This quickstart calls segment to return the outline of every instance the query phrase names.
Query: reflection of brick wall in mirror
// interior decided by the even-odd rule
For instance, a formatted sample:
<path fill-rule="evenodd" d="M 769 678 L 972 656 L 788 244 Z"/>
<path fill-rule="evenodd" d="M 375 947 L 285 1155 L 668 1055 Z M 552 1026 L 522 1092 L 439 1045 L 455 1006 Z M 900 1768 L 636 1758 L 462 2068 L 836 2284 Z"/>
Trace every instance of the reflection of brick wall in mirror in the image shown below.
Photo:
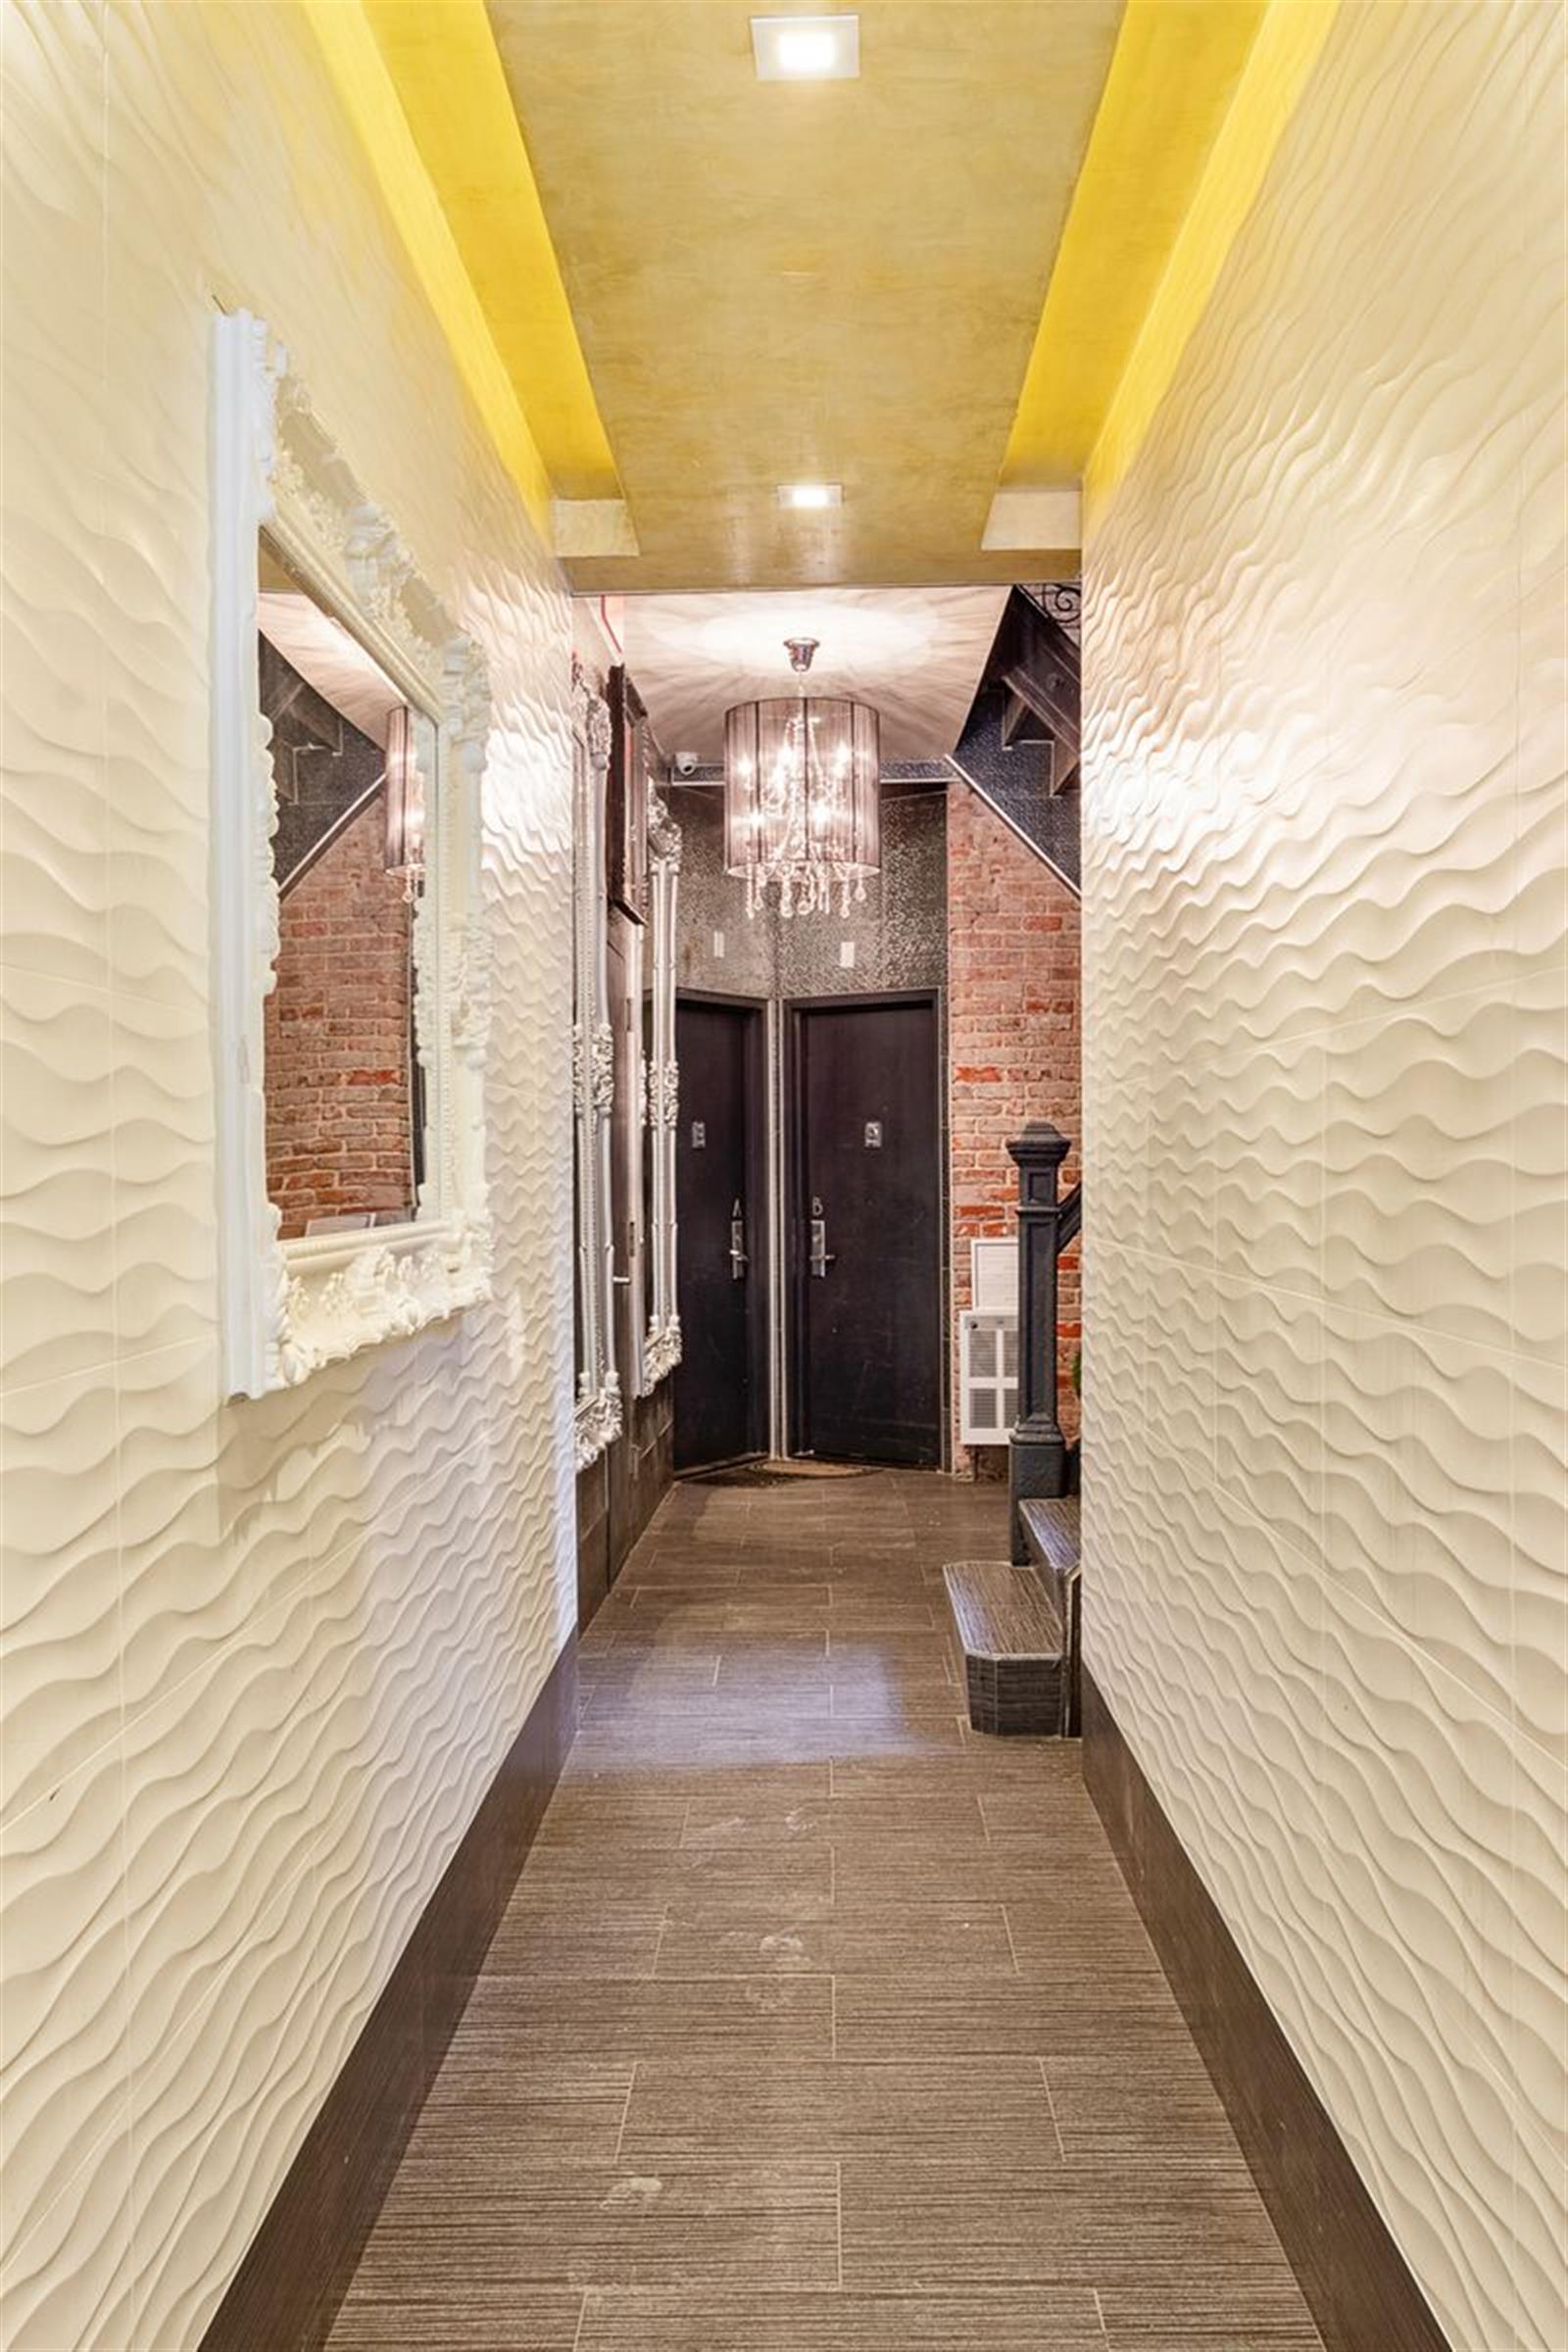
<path fill-rule="evenodd" d="M 396 1220 L 413 1212 L 414 1195 L 411 1086 L 411 908 L 401 877 L 387 870 L 383 751 L 317 692 L 265 638 L 260 646 L 262 701 L 270 717 L 279 818 L 273 858 L 281 894 L 276 984 L 266 1005 L 267 1190 L 282 1211 L 281 1238 L 296 1238 L 324 1219 Z"/>

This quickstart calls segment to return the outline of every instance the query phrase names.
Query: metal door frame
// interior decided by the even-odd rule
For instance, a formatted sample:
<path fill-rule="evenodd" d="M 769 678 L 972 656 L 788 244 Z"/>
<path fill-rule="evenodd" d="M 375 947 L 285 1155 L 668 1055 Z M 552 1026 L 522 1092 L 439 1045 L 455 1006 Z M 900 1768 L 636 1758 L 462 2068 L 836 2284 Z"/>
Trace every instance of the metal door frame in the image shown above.
<path fill-rule="evenodd" d="M 749 1305 L 750 1384 L 748 1449 L 733 1460 L 750 1460 L 773 1450 L 775 1428 L 775 1372 L 773 1340 L 778 1312 L 778 1220 L 775 1209 L 778 1177 L 775 1123 L 772 1115 L 773 1066 L 775 1059 L 775 1003 L 768 998 L 677 985 L 675 996 L 676 1022 L 683 1005 L 715 1007 L 762 1017 L 747 1025 L 745 1152 L 748 1169 L 758 1171 L 757 1210 L 760 1226 L 749 1252 L 752 1264 L 763 1277 L 756 1307 Z"/>
<path fill-rule="evenodd" d="M 802 1223 L 796 1211 L 804 1196 L 802 1016 L 832 1009 L 877 1010 L 905 1004 L 931 1008 L 936 1112 L 932 1141 L 937 1199 L 937 1250 L 934 1270 L 938 1327 L 939 1467 L 946 1470 L 951 1464 L 951 1322 L 948 1260 L 949 1204 L 947 1175 L 946 994 L 939 986 L 901 990 L 827 993 L 784 1000 L 781 1006 L 778 1130 L 780 1140 L 779 1168 L 784 1195 L 779 1203 L 780 1260 L 777 1441 L 782 1453 L 796 1456 L 805 1418 L 805 1363 L 796 1336 L 804 1324 L 804 1283 L 808 1279 Z"/>

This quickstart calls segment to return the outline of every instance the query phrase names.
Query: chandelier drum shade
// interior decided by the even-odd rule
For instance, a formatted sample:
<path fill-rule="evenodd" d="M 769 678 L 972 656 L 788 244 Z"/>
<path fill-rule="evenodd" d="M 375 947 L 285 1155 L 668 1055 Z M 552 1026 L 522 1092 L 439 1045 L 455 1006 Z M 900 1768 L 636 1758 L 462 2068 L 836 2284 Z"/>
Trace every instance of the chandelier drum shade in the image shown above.
<path fill-rule="evenodd" d="M 725 862 L 727 873 L 746 880 L 748 916 L 755 916 L 775 884 L 782 916 L 826 910 L 836 902 L 847 917 L 852 900 L 864 901 L 866 876 L 880 870 L 880 750 L 877 712 L 849 699 L 802 696 L 745 703 L 727 710 L 725 726 Z"/>

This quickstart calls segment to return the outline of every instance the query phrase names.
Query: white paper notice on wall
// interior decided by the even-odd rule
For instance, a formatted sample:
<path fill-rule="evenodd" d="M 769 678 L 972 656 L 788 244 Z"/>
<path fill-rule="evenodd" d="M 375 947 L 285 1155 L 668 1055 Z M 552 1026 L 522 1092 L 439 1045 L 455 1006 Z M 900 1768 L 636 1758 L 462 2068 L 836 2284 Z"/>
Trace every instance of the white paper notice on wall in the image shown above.
<path fill-rule="evenodd" d="M 712 937 L 712 955 L 715 959 L 723 959 L 725 952 L 725 936 L 721 930 L 714 930 Z"/>
<path fill-rule="evenodd" d="M 856 942 L 852 939 L 845 939 L 840 946 L 840 963 L 842 968 L 854 968 L 856 960 Z"/>

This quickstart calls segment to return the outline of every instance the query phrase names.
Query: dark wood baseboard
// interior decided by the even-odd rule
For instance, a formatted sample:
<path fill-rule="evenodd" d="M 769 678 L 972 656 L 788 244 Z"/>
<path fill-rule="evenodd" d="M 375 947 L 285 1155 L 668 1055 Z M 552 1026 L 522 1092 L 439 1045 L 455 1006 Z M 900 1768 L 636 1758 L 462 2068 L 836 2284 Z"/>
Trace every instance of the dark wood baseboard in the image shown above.
<path fill-rule="evenodd" d="M 1090 1674 L 1082 1674 L 1084 1776 L 1171 1985 L 1229 2116 L 1328 2352 L 1450 2352 L 1447 2343 L 1343 2142 Z"/>
<path fill-rule="evenodd" d="M 203 2338 L 203 2352 L 315 2352 L 326 2337 L 550 1800 L 576 1725 L 576 1656 L 573 1642 L 561 1655 L 426 1907 L 318 2115 Z"/>

